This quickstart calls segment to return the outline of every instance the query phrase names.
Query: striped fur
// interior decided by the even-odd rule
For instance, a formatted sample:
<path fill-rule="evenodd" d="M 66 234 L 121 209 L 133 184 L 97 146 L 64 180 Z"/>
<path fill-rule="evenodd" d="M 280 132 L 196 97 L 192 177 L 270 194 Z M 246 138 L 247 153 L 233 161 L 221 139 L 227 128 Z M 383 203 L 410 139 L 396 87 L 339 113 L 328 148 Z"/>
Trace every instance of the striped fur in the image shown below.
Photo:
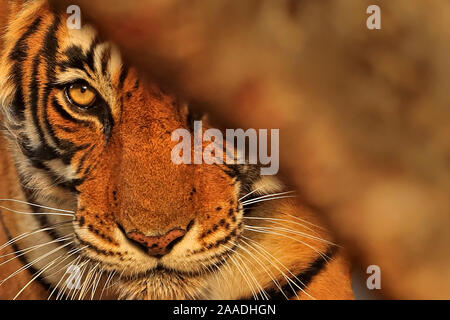
<path fill-rule="evenodd" d="M 290 199 L 277 199 L 258 203 L 258 197 L 283 191 L 283 187 L 277 179 L 258 176 L 259 170 L 253 166 L 175 165 L 169 160 L 173 144 L 169 136 L 176 128 L 189 128 L 192 117 L 185 105 L 172 95 L 162 91 L 155 85 L 140 80 L 136 71 L 123 63 L 117 48 L 102 39 L 92 27 L 86 25 L 80 30 L 70 30 L 65 27 L 66 15 L 52 12 L 45 1 L 35 0 L 12 4 L 0 68 L 0 97 L 3 132 L 0 170 L 8 172 L 6 181 L 0 183 L 0 196 L 64 210 L 74 215 L 14 215 L 4 208 L 0 209 L 2 229 L 1 234 L 5 241 L 23 233 L 52 225 L 51 229 L 28 236 L 6 248 L 9 252 L 26 249 L 40 243 L 47 244 L 19 256 L 23 264 L 32 264 L 15 286 L 14 277 L 0 286 L 0 298 L 26 297 L 41 298 L 100 298 L 100 286 L 108 287 L 107 297 L 129 299 L 201 299 L 298 298 L 303 299 L 352 298 L 348 266 L 341 248 L 335 245 L 315 214 Z M 156 236 L 176 228 L 188 229 L 183 239 L 161 258 L 151 257 L 124 235 L 130 231 Z M 91 86 L 98 93 L 95 105 L 89 109 L 80 109 L 67 99 L 67 86 L 80 81 Z M 68 265 L 76 265 L 82 272 L 82 289 L 67 288 Z M 14 202 L 0 202 L 10 209 L 41 213 L 49 210 Z M 35 272 L 35 282 L 22 293 L 21 289 L 32 279 Z M 9 274 L 0 264 L 0 274 L 5 279 Z M 37 286 L 38 282 L 45 285 L 45 290 Z"/>

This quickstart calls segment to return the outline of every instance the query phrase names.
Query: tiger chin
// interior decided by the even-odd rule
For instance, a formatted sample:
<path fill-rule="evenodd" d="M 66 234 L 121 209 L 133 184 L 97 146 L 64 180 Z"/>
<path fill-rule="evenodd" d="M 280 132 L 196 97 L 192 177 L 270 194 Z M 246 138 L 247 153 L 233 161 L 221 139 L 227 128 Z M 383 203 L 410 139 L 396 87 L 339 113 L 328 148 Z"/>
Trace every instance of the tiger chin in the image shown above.
<path fill-rule="evenodd" d="M 0 67 L 0 94 L 2 132 L 0 158 L 0 241 L 5 244 L 0 247 L 0 299 L 328 299 L 352 299 L 350 268 L 342 248 L 335 243 L 314 212 L 298 203 L 277 178 L 259 175 L 259 167 L 251 165 L 176 165 L 171 160 L 171 132 L 179 128 L 190 129 L 193 116 L 177 97 L 162 90 L 155 84 L 143 81 L 135 70 L 124 63 L 117 48 L 101 38 L 92 26 L 84 25 L 79 31 L 66 28 L 67 14 L 53 11 L 45 0 L 11 2 Z"/>

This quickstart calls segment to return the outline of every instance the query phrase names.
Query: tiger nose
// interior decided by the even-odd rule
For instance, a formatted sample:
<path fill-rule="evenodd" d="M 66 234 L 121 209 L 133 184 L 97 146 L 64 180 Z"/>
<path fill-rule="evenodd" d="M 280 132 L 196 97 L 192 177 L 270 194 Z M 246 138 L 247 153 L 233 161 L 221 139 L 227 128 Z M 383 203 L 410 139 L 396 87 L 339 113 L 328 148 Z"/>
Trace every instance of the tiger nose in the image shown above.
<path fill-rule="evenodd" d="M 182 229 L 173 229 L 164 235 L 158 236 L 147 236 L 141 232 L 137 231 L 131 231 L 126 234 L 127 238 L 138 244 L 151 256 L 159 258 L 168 253 L 185 235 L 186 231 Z"/>

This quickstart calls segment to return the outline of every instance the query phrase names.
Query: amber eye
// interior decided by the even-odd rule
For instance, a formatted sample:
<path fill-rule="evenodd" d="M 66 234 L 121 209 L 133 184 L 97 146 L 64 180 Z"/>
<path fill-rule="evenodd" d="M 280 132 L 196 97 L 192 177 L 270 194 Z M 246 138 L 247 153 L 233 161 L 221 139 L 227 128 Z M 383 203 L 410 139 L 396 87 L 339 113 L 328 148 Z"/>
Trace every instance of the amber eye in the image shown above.
<path fill-rule="evenodd" d="M 88 85 L 84 83 L 76 83 L 69 85 L 66 89 L 66 94 L 70 102 L 82 108 L 89 108 L 95 102 L 97 95 L 94 89 Z"/>

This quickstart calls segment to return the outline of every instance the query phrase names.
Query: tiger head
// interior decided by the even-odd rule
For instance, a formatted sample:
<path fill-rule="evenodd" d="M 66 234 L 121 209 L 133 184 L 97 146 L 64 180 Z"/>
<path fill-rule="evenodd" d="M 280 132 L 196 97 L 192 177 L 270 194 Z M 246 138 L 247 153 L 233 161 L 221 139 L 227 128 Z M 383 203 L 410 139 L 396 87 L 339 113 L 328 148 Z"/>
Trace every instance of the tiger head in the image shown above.
<path fill-rule="evenodd" d="M 69 257 L 61 266 L 69 262 L 85 271 L 83 279 L 93 270 L 116 279 L 113 290 L 118 297 L 146 299 L 221 298 L 247 298 L 255 294 L 257 286 L 242 286 L 247 266 L 245 259 L 251 259 L 253 248 L 268 251 L 253 262 L 258 269 L 261 289 L 268 288 L 274 277 L 282 285 L 289 282 L 286 270 L 276 271 L 279 267 L 270 267 L 273 277 L 257 265 L 268 265 L 267 259 L 276 259 L 292 273 L 307 267 L 312 257 L 326 252 L 327 242 L 312 243 L 312 236 L 301 243 L 277 236 L 275 231 L 264 233 L 264 221 L 253 220 L 254 229 L 244 230 L 247 225 L 244 217 L 245 203 L 253 197 L 280 191 L 280 184 L 274 178 L 263 178 L 255 166 L 245 165 L 174 164 L 170 155 L 176 142 L 171 140 L 171 132 L 180 128 L 191 130 L 193 115 L 185 104 L 153 83 L 142 80 L 135 69 L 124 64 L 117 47 L 101 38 L 91 26 L 83 25 L 81 29 L 70 29 L 66 26 L 67 14 L 54 12 L 45 1 L 35 0 L 12 4 L 0 71 L 0 93 L 3 121 L 25 202 L 63 209 L 66 215 L 25 216 L 15 227 L 17 232 L 57 225 L 46 236 L 51 240 L 64 239 L 66 247 L 57 242 L 44 248 L 50 255 L 35 264 L 50 285 L 64 291 L 64 274 L 47 272 L 48 262 Z M 247 212 L 248 217 L 275 219 L 274 212 L 284 210 L 283 220 L 295 222 L 293 204 L 283 202 L 279 207 L 263 205 Z M 279 249 L 298 250 L 301 261 L 289 258 L 286 252 L 275 254 Z M 321 234 L 321 239 L 327 236 L 311 225 L 305 227 Z M 297 220 L 299 233 L 307 230 Z M 33 207 L 34 212 L 46 212 L 45 208 Z M 242 246 L 243 238 L 249 247 Z"/>

